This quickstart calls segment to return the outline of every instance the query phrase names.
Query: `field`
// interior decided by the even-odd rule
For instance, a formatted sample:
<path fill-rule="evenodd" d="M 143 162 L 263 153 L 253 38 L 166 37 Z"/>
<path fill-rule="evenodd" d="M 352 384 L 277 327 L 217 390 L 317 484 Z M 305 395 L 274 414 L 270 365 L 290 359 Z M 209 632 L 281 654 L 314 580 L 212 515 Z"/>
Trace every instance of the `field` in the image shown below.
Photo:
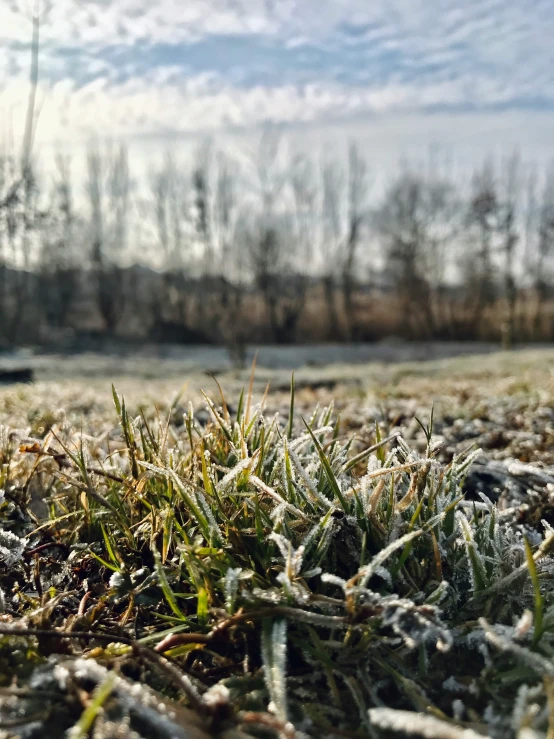
<path fill-rule="evenodd" d="M 554 349 L 444 357 L 407 363 L 401 349 L 383 348 L 381 356 L 352 356 L 340 348 L 332 357 L 312 351 L 311 367 L 295 354 L 260 355 L 257 371 L 232 369 L 222 353 L 183 361 L 183 356 L 32 357 L 37 383 L 0 389 L 0 737 L 246 737 L 389 737 L 553 739 L 554 735 L 554 561 L 550 554 L 554 539 Z"/>

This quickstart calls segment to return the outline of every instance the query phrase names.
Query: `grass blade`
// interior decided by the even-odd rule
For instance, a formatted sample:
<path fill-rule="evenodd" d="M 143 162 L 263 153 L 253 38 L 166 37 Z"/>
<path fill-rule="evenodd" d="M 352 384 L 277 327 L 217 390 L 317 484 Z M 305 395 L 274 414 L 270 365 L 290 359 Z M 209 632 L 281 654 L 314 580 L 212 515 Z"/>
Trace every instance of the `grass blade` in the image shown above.
<path fill-rule="evenodd" d="M 536 565 L 533 555 L 532 550 L 527 538 L 524 535 L 524 541 L 527 563 L 534 592 L 534 631 L 532 645 L 536 646 L 542 637 L 543 631 L 543 622 L 544 602 L 542 594 Z"/>
<path fill-rule="evenodd" d="M 344 512 L 348 513 L 349 507 L 341 490 L 338 482 L 329 462 L 328 458 L 312 430 L 303 418 L 302 419 L 318 453 L 321 463 L 328 481 L 335 496 L 338 500 Z"/>

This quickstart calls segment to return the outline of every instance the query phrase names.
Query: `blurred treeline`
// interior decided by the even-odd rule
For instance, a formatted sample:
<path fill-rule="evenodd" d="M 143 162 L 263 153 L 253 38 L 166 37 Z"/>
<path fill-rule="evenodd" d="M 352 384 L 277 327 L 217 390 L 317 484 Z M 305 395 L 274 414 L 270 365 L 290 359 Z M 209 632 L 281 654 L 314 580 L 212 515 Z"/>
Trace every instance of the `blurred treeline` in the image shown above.
<path fill-rule="evenodd" d="M 136 173 L 125 146 L 90 145 L 84 175 L 76 179 L 74 162 L 59 154 L 54 171 L 46 175 L 33 160 L 4 154 L 0 159 L 0 339 L 3 344 L 54 344 L 109 339 L 185 342 L 219 342 L 238 347 L 248 342 L 373 341 L 392 335 L 413 339 L 542 341 L 554 339 L 554 169 L 525 167 L 517 154 L 499 162 L 487 161 L 466 177 L 455 177 L 445 166 L 403 167 L 383 185 L 355 144 L 350 145 L 346 156 L 286 154 L 283 139 L 267 131 L 253 155 L 248 157 L 203 144 L 186 166 L 169 153 L 143 176 Z"/>

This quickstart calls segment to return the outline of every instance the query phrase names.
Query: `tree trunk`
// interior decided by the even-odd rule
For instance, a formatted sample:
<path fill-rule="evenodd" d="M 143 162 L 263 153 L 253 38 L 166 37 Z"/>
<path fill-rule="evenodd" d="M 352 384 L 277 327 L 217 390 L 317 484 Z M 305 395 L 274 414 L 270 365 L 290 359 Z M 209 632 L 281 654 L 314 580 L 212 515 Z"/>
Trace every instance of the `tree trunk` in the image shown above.
<path fill-rule="evenodd" d="M 340 337 L 340 332 L 338 316 L 335 295 L 335 290 L 333 277 L 329 275 L 323 278 L 324 295 L 327 309 L 327 316 L 328 322 L 326 335 L 328 340 L 337 341 Z"/>
<path fill-rule="evenodd" d="M 350 270 L 346 269 L 343 275 L 343 295 L 346 323 L 346 332 L 347 340 L 351 341 L 355 341 L 357 337 L 357 329 L 355 312 L 354 289 L 354 282 Z"/>

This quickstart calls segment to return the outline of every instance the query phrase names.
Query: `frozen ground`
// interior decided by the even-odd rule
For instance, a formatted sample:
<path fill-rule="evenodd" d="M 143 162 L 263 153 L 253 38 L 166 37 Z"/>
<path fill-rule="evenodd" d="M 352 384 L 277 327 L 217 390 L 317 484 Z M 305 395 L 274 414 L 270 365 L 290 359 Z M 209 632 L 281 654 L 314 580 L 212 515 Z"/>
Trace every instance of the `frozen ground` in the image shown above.
<path fill-rule="evenodd" d="M 437 522 L 421 534 L 419 549 L 405 548 L 387 578 L 372 585 L 378 608 L 391 607 L 401 634 L 455 634 L 456 644 L 450 652 L 426 642 L 425 651 L 391 641 L 390 622 L 379 622 L 379 611 L 342 603 L 342 592 L 311 575 L 294 579 L 287 595 L 286 678 L 292 716 L 312 705 L 316 723 L 329 704 L 331 721 L 347 728 L 339 735 L 359 737 L 358 696 L 372 706 L 372 686 L 379 683 L 390 708 L 430 707 L 446 716 L 461 702 L 460 686 L 470 685 L 466 722 L 457 714 L 427 736 L 486 736 L 496 739 L 546 738 L 554 648 L 552 571 L 554 468 L 554 348 L 433 358 L 428 347 L 425 361 L 392 361 L 393 350 L 366 358 L 341 349 L 311 349 L 311 358 L 331 357 L 333 362 L 312 367 L 298 350 L 266 350 L 257 369 L 251 408 L 257 416 L 248 433 L 209 414 L 200 390 L 208 390 L 217 409 L 223 404 L 219 389 L 205 370 L 216 369 L 231 420 L 237 419 L 241 387 L 248 387 L 250 371 L 210 366 L 207 352 L 161 358 L 143 353 L 125 356 L 36 357 L 37 382 L 0 388 L 0 456 L 1 464 L 0 553 L 11 565 L 0 565 L 0 633 L 0 698 L 0 725 L 23 728 L 11 736 L 62 738 L 107 687 L 104 710 L 97 712 L 93 737 L 129 736 L 129 726 L 146 725 L 138 737 L 216 737 L 201 705 L 196 715 L 168 699 L 167 673 L 159 674 L 158 652 L 145 652 L 141 644 L 156 644 L 169 654 L 179 696 L 186 673 L 205 689 L 229 680 L 232 700 L 220 717 L 264 717 L 266 702 L 258 655 L 265 638 L 258 617 L 282 615 L 273 610 L 285 570 L 279 552 L 270 553 L 276 509 L 291 539 L 287 564 L 309 532 L 327 525 L 333 548 L 324 572 L 354 582 L 369 552 L 383 552 L 418 519 Z M 204 546 L 199 526 L 204 508 L 190 513 L 198 492 L 214 517 L 223 547 Z M 236 586 L 241 609 L 257 609 L 228 628 L 226 583 L 243 568 L 247 577 Z M 377 437 L 388 441 L 394 473 L 385 486 L 378 457 L 360 460 Z M 310 511 L 330 493 L 326 482 L 343 470 L 342 453 L 355 460 L 351 475 L 341 474 L 332 517 L 326 506 Z M 111 380 L 124 395 L 136 434 L 131 445 L 128 421 L 120 428 L 111 392 Z M 320 453 L 310 449 L 302 418 L 326 425 Z M 329 639 L 328 616 L 345 627 L 365 629 L 355 641 Z M 325 413 L 311 413 L 333 400 L 338 420 L 332 441 Z M 279 449 L 293 449 L 303 474 L 280 464 Z M 318 659 L 342 669 L 331 691 Z M 289 430 L 291 367 L 297 368 L 294 420 Z M 470 449 L 481 449 L 462 484 L 461 461 Z M 524 533 L 540 574 L 527 578 Z M 238 451 L 249 455 L 232 479 L 227 473 Z M 194 632 L 168 635 L 178 622 L 172 602 L 187 612 L 178 628 Z M 350 688 L 369 665 L 372 671 L 353 700 Z M 485 642 L 480 616 L 504 642 Z M 260 478 L 239 479 L 257 456 Z M 307 736 L 339 736 L 315 723 Z M 434 403 L 434 427 L 429 441 L 417 419 L 427 426 Z M 428 605 L 440 581 L 440 614 Z M 354 516 L 354 490 L 366 509 Z M 358 521 L 369 526 L 369 537 L 359 535 Z M 324 474 L 321 458 L 335 454 Z M 142 467 L 134 471 L 129 461 L 137 456 Z M 460 534 L 445 528 L 457 520 Z M 531 582 L 540 585 L 540 606 Z M 289 593 L 302 593 L 302 601 L 291 600 Z M 298 655 L 307 644 L 309 661 Z M 268 381 L 272 388 L 260 405 Z"/>
<path fill-rule="evenodd" d="M 124 376 L 149 379 L 182 378 L 185 374 L 210 372 L 219 374 L 231 370 L 232 366 L 227 350 L 223 347 L 189 346 L 152 346 L 144 345 L 141 349 L 117 346 L 102 353 L 90 352 L 71 354 L 41 353 L 23 350 L 10 354 L 0 355 L 0 370 L 28 367 L 32 368 L 36 380 L 92 378 L 111 378 Z M 466 355 L 483 355 L 498 351 L 499 345 L 488 343 L 454 342 L 409 342 L 391 341 L 378 343 L 295 346 L 272 346 L 250 347 L 247 353 L 246 364 L 250 365 L 256 353 L 258 367 L 267 370 L 297 370 L 308 367 L 317 368 L 340 365 L 358 365 L 369 362 L 394 363 L 435 360 Z"/>

